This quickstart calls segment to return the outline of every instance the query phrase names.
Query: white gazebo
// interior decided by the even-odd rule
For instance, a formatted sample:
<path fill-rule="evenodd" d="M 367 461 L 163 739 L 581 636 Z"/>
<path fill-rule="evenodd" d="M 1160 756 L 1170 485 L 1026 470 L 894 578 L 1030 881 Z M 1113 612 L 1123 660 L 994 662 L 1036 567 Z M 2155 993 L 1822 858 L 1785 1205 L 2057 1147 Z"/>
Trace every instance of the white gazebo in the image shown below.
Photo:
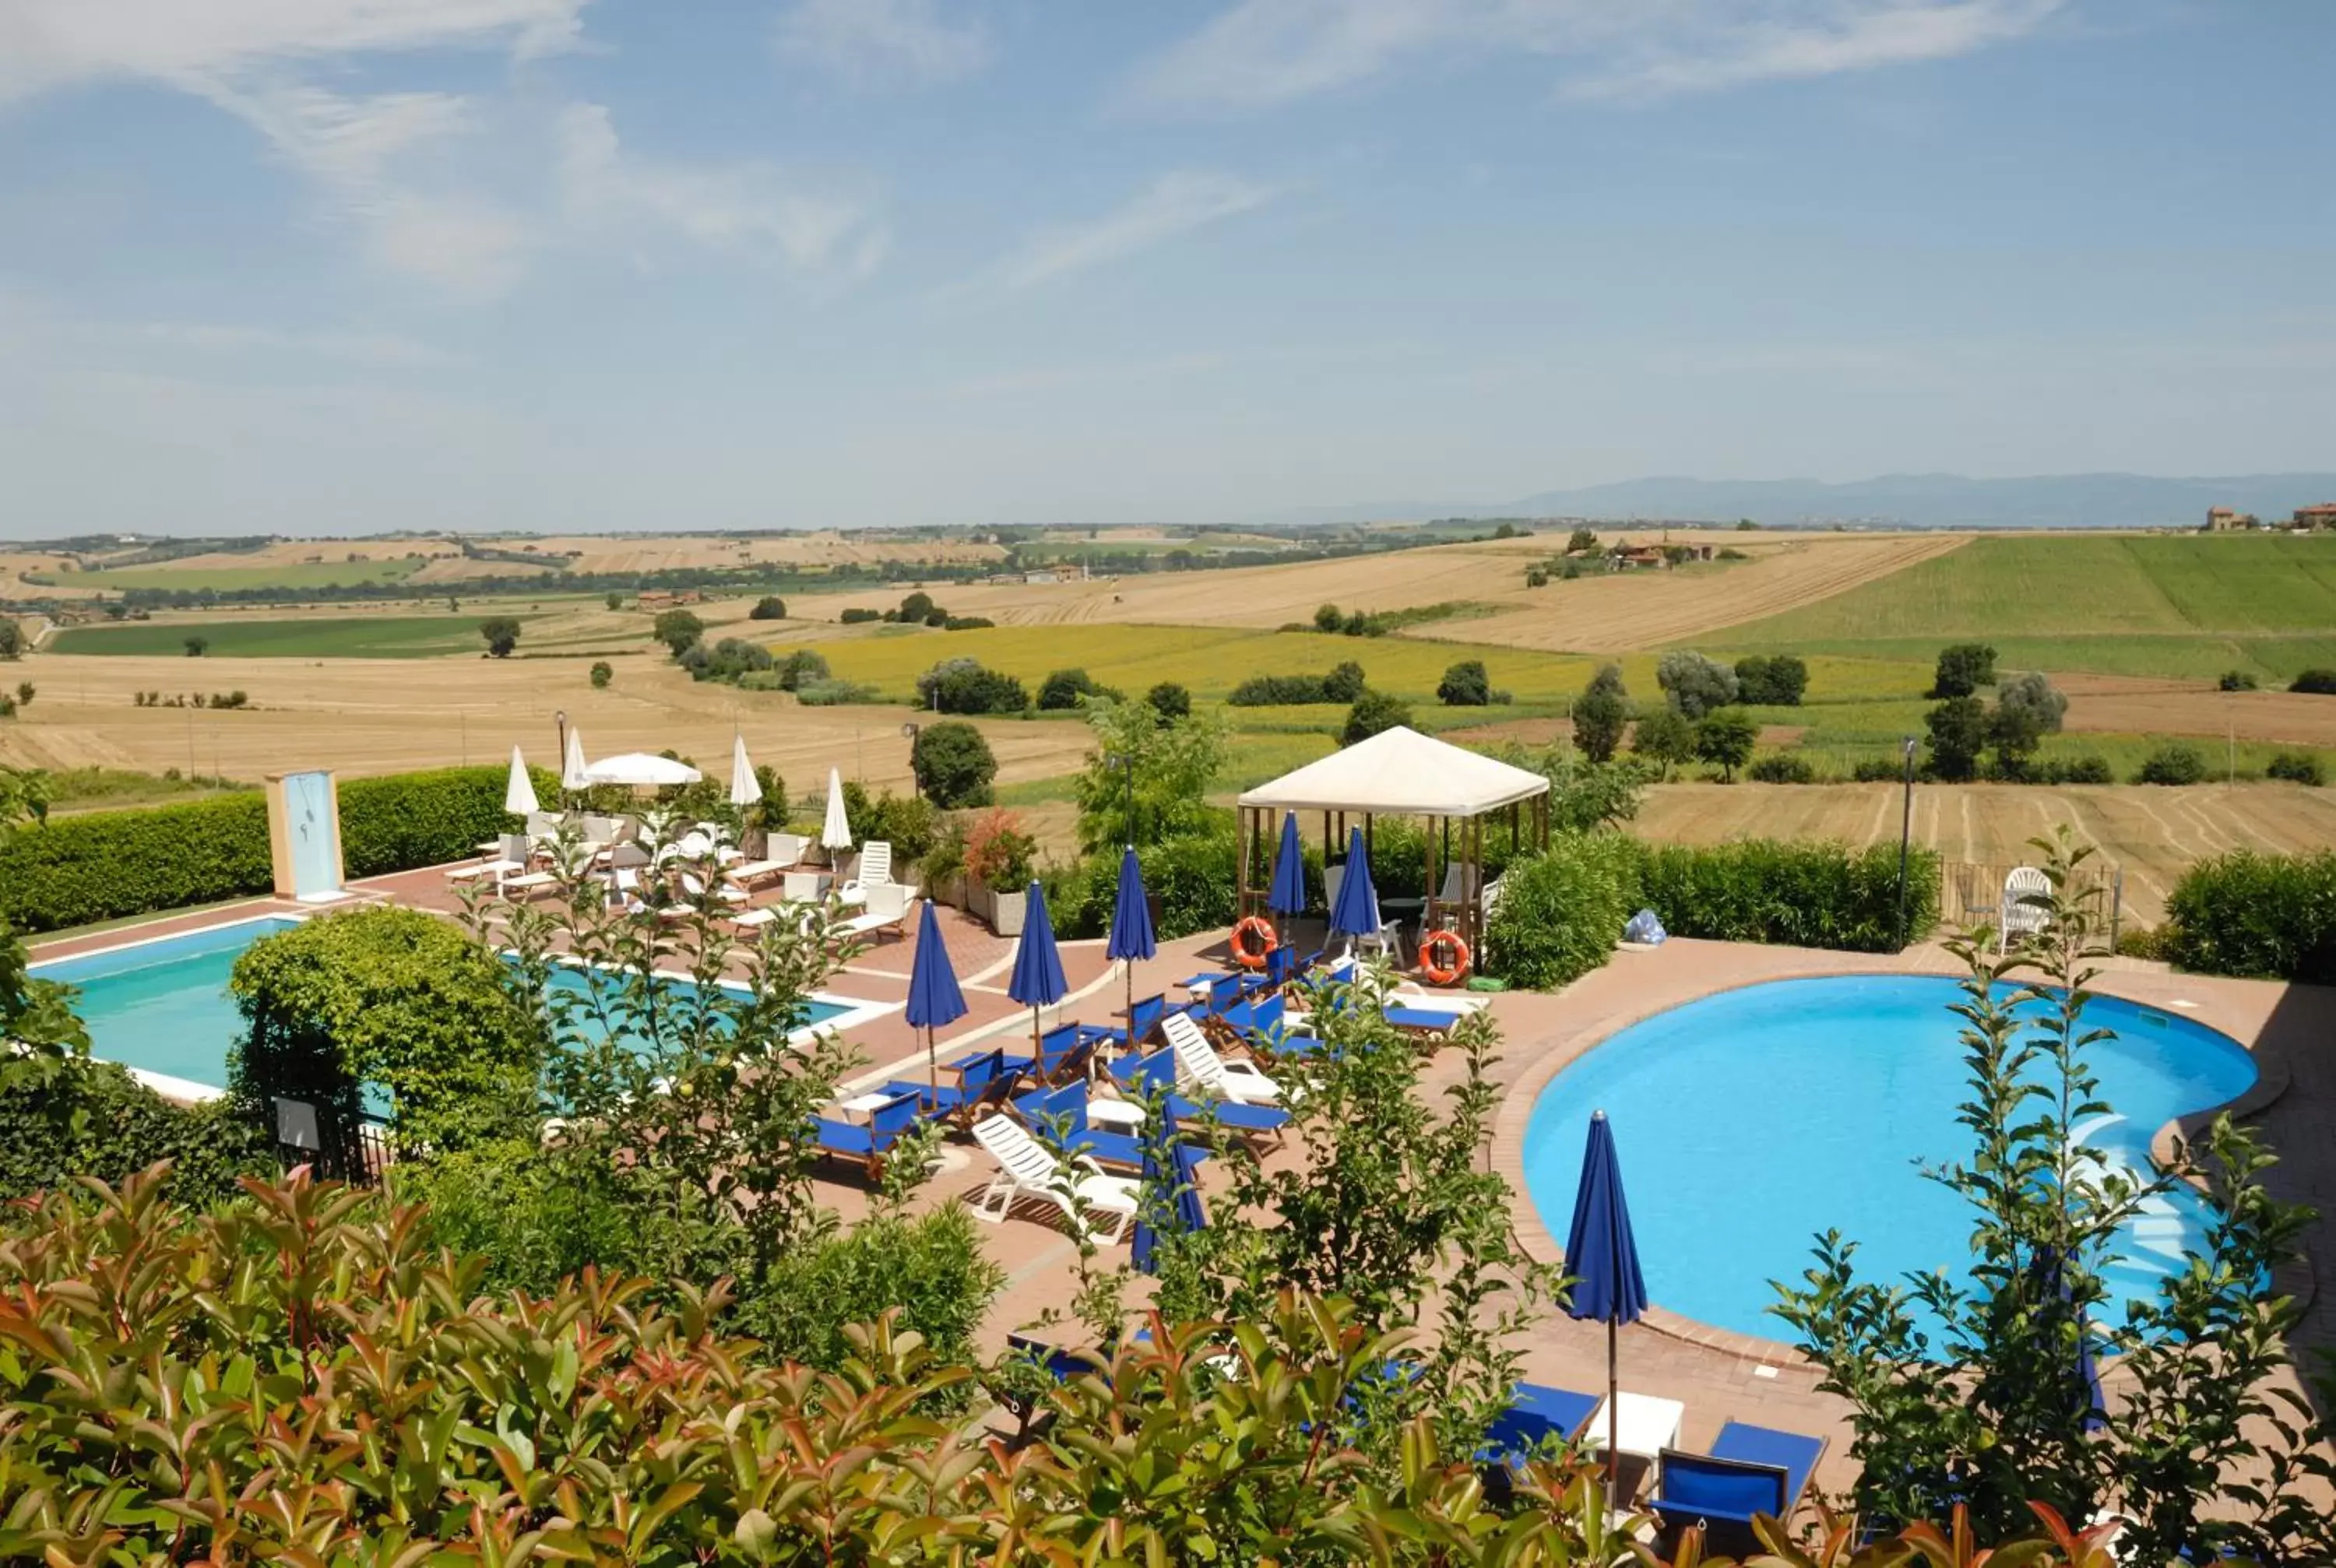
<path fill-rule="evenodd" d="M 1252 863 L 1261 852 L 1267 859 L 1269 881 L 1279 813 L 1321 812 L 1326 862 L 1348 836 L 1348 818 L 1358 815 L 1368 844 L 1371 824 L 1380 815 L 1427 819 L 1426 881 L 1430 924 L 1446 920 L 1473 949 L 1480 945 L 1483 930 L 1483 819 L 1504 810 L 1519 844 L 1530 839 L 1547 848 L 1549 779 L 1542 775 L 1398 726 L 1244 793 L 1239 798 L 1239 911 L 1243 916 L 1257 912 L 1265 890 L 1252 882 Z M 1439 898 L 1445 863 L 1461 870 L 1455 898 Z"/>

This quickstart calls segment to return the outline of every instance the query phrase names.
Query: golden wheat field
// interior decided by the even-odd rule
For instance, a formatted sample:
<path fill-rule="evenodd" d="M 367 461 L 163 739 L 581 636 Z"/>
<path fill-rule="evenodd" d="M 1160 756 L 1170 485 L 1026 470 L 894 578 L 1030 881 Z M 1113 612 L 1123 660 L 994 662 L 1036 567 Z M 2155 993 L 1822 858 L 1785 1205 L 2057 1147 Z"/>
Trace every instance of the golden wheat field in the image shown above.
<path fill-rule="evenodd" d="M 2273 690 L 2224 692 L 2210 682 L 2105 675 L 2070 674 L 2055 677 L 2055 684 L 2071 698 L 2065 726 L 2071 732 L 2161 734 L 2336 747 L 2336 697 Z"/>
<path fill-rule="evenodd" d="M 1563 548 L 1562 535 L 1473 542 L 1320 561 L 1058 583 L 936 587 L 933 596 L 950 610 L 1015 627 L 1123 623 L 1266 628 L 1307 621 L 1324 602 L 1368 610 L 1394 610 L 1455 601 L 1496 607 L 1491 614 L 1435 621 L 1413 628 L 1413 635 L 1497 647 L 1601 653 L 1651 648 L 1823 599 L 1957 547 L 1963 536 L 1800 535 L 1672 531 L 1669 541 L 1739 549 L 1751 559 L 1664 571 L 1595 575 L 1529 589 L 1524 570 Z M 820 599 L 818 610 L 895 605 L 902 590 L 891 588 Z M 1659 541 L 1657 531 L 1608 530 L 1608 542 Z"/>
<path fill-rule="evenodd" d="M 753 760 L 776 767 L 797 790 L 816 782 L 831 765 L 871 783 L 906 786 L 908 743 L 899 733 L 909 714 L 897 707 L 802 708 L 788 696 L 692 683 L 658 651 L 611 657 L 616 678 L 606 691 L 589 687 L 586 659 L 332 659 L 44 656 L 9 667 L 12 677 L 35 681 L 36 701 L 0 728 L 0 763 L 55 768 L 97 765 L 159 773 L 169 768 L 255 782 L 267 774 L 318 765 L 353 775 L 503 760 L 517 742 L 532 762 L 556 766 L 556 711 L 582 730 L 589 756 L 672 747 L 726 776 L 734 724 L 745 734 Z M 1006 783 L 1061 774 L 1080 765 L 1087 731 L 1077 724 L 983 721 Z M 229 710 L 134 706 L 136 691 L 246 691 L 251 708 Z"/>
<path fill-rule="evenodd" d="M 2185 865 L 2240 847 L 2282 853 L 2320 849 L 2336 842 L 2336 793 L 2282 784 L 2243 784 L 2234 787 L 1915 785 L 1912 837 L 1953 861 L 2007 865 L 2035 858 L 2028 842 L 2063 824 L 2123 870 L 2127 913 L 2151 924 L 2163 918 L 2165 900 Z M 1855 844 L 1897 842 L 1903 796 L 1896 784 L 1785 785 L 1679 784 L 1653 788 L 1632 831 L 1654 841 L 1702 843 L 1756 838 L 1836 838 Z"/>

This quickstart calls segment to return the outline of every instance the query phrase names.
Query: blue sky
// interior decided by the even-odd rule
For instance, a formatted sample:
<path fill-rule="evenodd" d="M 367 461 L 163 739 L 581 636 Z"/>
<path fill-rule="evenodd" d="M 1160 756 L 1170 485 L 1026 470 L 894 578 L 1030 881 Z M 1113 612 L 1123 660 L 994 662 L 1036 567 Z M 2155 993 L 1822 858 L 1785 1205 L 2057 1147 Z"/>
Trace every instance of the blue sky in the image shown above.
<path fill-rule="evenodd" d="M 2336 138 L 2326 86 L 2336 6 L 2302 0 L 0 0 L 0 533 L 738 527 L 931 522 L 1217 521 L 1354 502 L 1483 502 L 1649 473 L 1846 479 L 1887 471 L 2229 472 L 2336 466 Z"/>

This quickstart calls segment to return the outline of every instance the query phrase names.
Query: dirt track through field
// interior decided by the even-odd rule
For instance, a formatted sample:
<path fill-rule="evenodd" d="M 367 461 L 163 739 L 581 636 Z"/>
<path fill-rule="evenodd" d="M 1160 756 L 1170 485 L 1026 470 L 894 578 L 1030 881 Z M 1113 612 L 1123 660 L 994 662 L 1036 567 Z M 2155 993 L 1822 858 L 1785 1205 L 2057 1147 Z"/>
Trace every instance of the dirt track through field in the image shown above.
<path fill-rule="evenodd" d="M 2277 783 L 2231 787 L 1916 785 L 1912 837 L 1952 860 L 2001 866 L 2036 859 L 2029 842 L 2063 826 L 2124 870 L 2127 914 L 2148 924 L 2162 920 L 2166 898 L 2188 863 L 2237 848 L 2292 853 L 2336 844 L 2336 793 Z M 1683 784 L 1654 788 L 1632 831 L 1656 841 L 1705 843 L 1747 838 L 1829 838 L 1857 843 L 1894 842 L 1900 828 L 1901 788 L 1889 784 L 1801 786 Z"/>

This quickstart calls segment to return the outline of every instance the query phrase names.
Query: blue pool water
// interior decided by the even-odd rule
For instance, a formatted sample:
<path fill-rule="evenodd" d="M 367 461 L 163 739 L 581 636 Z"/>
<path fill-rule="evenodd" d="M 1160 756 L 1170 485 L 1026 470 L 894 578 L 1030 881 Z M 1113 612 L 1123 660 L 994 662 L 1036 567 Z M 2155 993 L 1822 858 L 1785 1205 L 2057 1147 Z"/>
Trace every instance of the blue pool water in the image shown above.
<path fill-rule="evenodd" d="M 226 987 L 235 961 L 254 941 L 292 928 L 297 920 L 266 917 L 34 966 L 36 978 L 70 983 L 81 989 L 76 1007 L 89 1028 L 94 1057 L 211 1088 L 226 1086 L 229 1047 L 242 1033 L 242 1018 Z M 806 1003 L 809 1026 L 824 1025 L 855 1008 L 850 1002 L 814 998 Z M 560 973 L 552 983 L 567 990 L 580 989 L 582 978 Z"/>
<path fill-rule="evenodd" d="M 1708 1324 L 1777 1339 L 1791 1331 L 1766 1310 L 1775 1300 L 1771 1279 L 1799 1284 L 1815 1235 L 1830 1228 L 1858 1242 L 1861 1278 L 1896 1282 L 1905 1272 L 1955 1267 L 1967 1257 L 1971 1212 L 1956 1195 L 1917 1174 L 1914 1161 L 1967 1156 L 1971 1135 L 1954 1121 L 1966 1087 L 1955 980 L 1924 977 L 1862 977 L 1773 982 L 1707 998 L 1622 1030 L 1559 1074 L 1537 1099 L 1524 1138 L 1526 1188 L 1547 1229 L 1562 1242 L 1568 1230 L 1590 1114 L 1602 1108 L 1611 1121 L 1649 1293 L 1654 1302 Z M 2087 1008 L 2087 1026 L 2117 1032 L 2084 1053 L 2116 1117 L 2078 1130 L 2109 1163 L 2147 1172 L 2149 1138 L 2166 1119 L 2234 1098 L 2255 1080 L 2253 1061 L 2234 1040 L 2188 1019 L 2112 998 L 2097 998 Z M 2138 1218 L 2105 1280 L 2114 1298 L 2151 1297 L 2197 1232 L 2201 1210 L 2185 1193 Z"/>

